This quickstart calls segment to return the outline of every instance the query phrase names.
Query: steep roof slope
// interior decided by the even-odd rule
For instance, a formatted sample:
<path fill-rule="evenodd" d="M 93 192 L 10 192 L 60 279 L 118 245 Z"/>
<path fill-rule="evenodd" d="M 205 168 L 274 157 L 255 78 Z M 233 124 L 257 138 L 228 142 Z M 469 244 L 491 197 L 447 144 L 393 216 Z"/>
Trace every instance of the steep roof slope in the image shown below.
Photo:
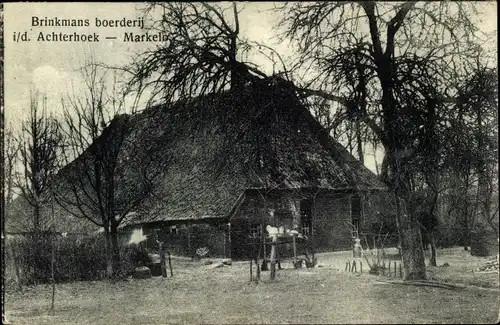
<path fill-rule="evenodd" d="M 247 87 L 237 93 L 229 92 L 186 100 L 169 106 L 163 105 L 150 108 L 127 118 L 128 129 L 125 139 L 127 152 L 120 155 L 151 158 L 164 168 L 161 176 L 159 190 L 140 206 L 141 222 L 157 220 L 178 220 L 227 217 L 238 198 L 246 189 L 282 189 L 321 188 L 327 190 L 348 190 L 352 189 L 367 190 L 385 188 L 376 176 L 349 154 L 339 143 L 332 139 L 301 103 L 293 91 L 282 85 L 262 83 Z M 127 185 L 117 184 L 123 193 L 132 183 L 134 167 L 126 165 L 126 159 L 122 159 L 124 169 L 128 169 Z M 125 225 L 139 220 L 124 220 Z"/>

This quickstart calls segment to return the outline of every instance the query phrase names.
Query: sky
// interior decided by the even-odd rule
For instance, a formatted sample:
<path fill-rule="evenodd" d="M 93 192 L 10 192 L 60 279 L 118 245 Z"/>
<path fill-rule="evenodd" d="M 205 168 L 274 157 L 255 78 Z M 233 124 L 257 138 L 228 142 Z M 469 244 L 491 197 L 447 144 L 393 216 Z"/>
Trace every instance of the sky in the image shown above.
<path fill-rule="evenodd" d="M 137 11 L 144 5 L 140 3 L 24 3 L 4 3 L 5 85 L 5 119 L 15 129 L 19 127 L 21 121 L 29 111 L 30 91 L 37 90 L 46 95 L 49 109 L 59 111 L 61 96 L 73 89 L 77 89 L 82 82 L 77 69 L 86 63 L 91 53 L 105 64 L 118 66 L 129 62 L 133 53 L 141 51 L 152 45 L 145 43 L 131 43 L 123 41 L 123 32 L 140 32 L 138 27 L 122 28 L 104 28 L 95 26 L 95 19 L 104 20 L 136 19 L 142 15 Z M 277 21 L 277 16 L 268 10 L 274 6 L 271 2 L 238 4 L 245 7 L 240 16 L 240 27 L 242 35 L 249 39 L 267 44 L 283 55 L 291 55 L 290 46 L 287 42 L 279 43 L 275 40 L 276 32 L 273 27 Z M 49 33 L 54 32 L 98 33 L 101 42 L 92 43 L 36 41 L 39 33 Z M 39 21 L 45 19 L 89 19 L 90 27 L 48 27 L 32 26 L 33 17 L 38 17 Z M 497 29 L 497 10 L 488 10 L 483 13 L 481 28 L 488 32 Z M 272 71 L 272 64 L 262 56 L 252 55 L 248 60 L 260 65 L 260 69 L 268 73 Z M 364 160 L 368 168 L 375 170 L 373 151 L 368 150 Z M 26 32 L 31 41 L 14 41 L 14 36 L 22 35 Z M 103 37 L 118 37 L 114 40 L 107 40 Z M 383 155 L 378 151 L 378 160 Z"/>
<path fill-rule="evenodd" d="M 95 27 L 95 19 L 136 19 L 142 15 L 136 10 L 142 8 L 143 4 L 138 3 L 5 3 L 5 52 L 6 106 L 6 118 L 15 121 L 17 117 L 23 116 L 28 108 L 30 89 L 36 89 L 47 94 L 49 103 L 52 99 L 57 101 L 61 94 L 81 82 L 77 69 L 87 62 L 90 52 L 103 63 L 117 66 L 129 62 L 133 53 L 139 52 L 153 45 L 149 43 L 131 43 L 122 41 L 124 32 L 140 32 L 140 28 L 111 28 Z M 255 41 L 265 41 L 279 51 L 287 48 L 269 41 L 269 36 L 274 34 L 272 28 L 274 21 L 272 14 L 263 11 L 270 8 L 271 3 L 257 4 L 246 4 L 245 13 L 239 18 L 243 35 Z M 100 42 L 95 43 L 35 41 L 40 32 L 48 33 L 53 32 L 99 33 Z M 45 18 L 90 19 L 90 27 L 32 27 L 33 17 Z M 30 34 L 31 42 L 14 42 L 13 37 L 15 32 L 23 33 L 26 31 Z M 102 38 L 116 36 L 117 40 L 107 40 Z M 270 66 L 266 61 L 263 66 Z"/>

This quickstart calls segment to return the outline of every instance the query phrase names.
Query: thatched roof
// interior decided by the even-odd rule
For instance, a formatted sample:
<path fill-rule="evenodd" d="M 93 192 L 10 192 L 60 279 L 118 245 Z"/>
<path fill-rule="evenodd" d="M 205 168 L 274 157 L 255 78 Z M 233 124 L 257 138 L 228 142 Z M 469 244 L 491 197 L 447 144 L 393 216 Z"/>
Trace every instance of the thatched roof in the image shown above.
<path fill-rule="evenodd" d="M 385 188 L 375 175 L 357 160 L 325 131 L 296 96 L 294 92 L 283 86 L 264 84 L 248 87 L 237 93 L 229 92 L 201 97 L 176 103 L 152 107 L 123 119 L 128 124 L 125 142 L 128 152 L 122 155 L 152 159 L 164 170 L 159 179 L 159 189 L 138 208 L 134 220 L 125 220 L 123 225 L 164 220 L 196 220 L 206 218 L 227 218 L 244 190 L 253 189 L 294 190 L 303 189 L 321 189 L 331 191 L 359 190 L 365 191 Z M 133 188 L 133 175 L 137 166 L 127 166 L 126 159 L 120 159 L 127 184 L 117 184 L 124 196 L 129 188 Z M 106 142 L 105 137 L 113 137 L 113 132 L 106 132 L 100 142 Z M 76 168 L 80 164 L 76 162 L 66 168 L 65 172 Z"/>
<path fill-rule="evenodd" d="M 141 138 L 154 146 L 159 156 L 170 160 L 163 178 L 161 190 L 148 204 L 155 207 L 156 215 L 146 216 L 140 221 L 165 220 L 177 220 L 227 217 L 241 194 L 248 189 L 287 189 L 362 190 L 386 189 L 375 175 L 357 160 L 325 131 L 293 93 L 276 85 L 262 85 L 247 88 L 238 94 L 225 93 L 221 95 L 198 98 L 171 106 L 153 107 L 134 117 L 134 137 Z"/>

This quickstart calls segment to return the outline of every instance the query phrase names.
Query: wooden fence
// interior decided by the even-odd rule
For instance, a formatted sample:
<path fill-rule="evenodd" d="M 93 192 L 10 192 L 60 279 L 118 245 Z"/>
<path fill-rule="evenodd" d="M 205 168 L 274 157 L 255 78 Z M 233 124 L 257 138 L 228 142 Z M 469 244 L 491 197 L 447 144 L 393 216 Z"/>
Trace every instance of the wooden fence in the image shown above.
<path fill-rule="evenodd" d="M 356 259 L 352 260 L 346 260 L 344 272 L 361 273 L 366 272 L 373 273 L 384 276 L 399 278 L 403 278 L 402 265 L 400 261 L 385 261 L 380 264 L 375 272 L 371 272 L 371 267 L 365 263 L 364 265 L 362 259 Z"/>

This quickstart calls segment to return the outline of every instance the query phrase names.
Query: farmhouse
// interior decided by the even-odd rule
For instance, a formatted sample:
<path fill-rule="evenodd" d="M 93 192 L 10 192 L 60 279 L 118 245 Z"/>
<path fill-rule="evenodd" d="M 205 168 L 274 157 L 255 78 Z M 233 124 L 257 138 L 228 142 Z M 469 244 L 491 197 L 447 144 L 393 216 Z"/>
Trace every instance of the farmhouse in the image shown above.
<path fill-rule="evenodd" d="M 137 165 L 127 166 L 128 157 L 144 157 L 155 162 L 162 171 L 156 178 L 157 190 L 140 203 L 121 224 L 120 232 L 129 232 L 140 227 L 149 238 L 147 245 L 156 245 L 156 239 L 162 239 L 174 254 L 193 256 L 198 248 L 207 248 L 210 256 L 225 256 L 237 259 L 251 257 L 254 239 L 260 236 L 267 225 L 293 228 L 304 235 L 315 251 L 351 249 L 353 229 L 365 229 L 376 217 L 376 208 L 371 198 L 385 191 L 385 187 L 374 174 L 358 161 L 323 129 L 292 89 L 282 82 L 261 82 L 246 87 L 237 93 L 225 92 L 180 101 L 172 105 L 162 105 L 150 107 L 120 120 L 127 124 L 124 148 L 120 154 L 121 175 L 129 175 L 115 180 L 122 196 L 127 199 L 128 189 L 134 189 L 134 180 L 140 176 Z M 113 138 L 112 122 L 102 137 Z M 290 246 L 286 245 L 281 253 L 286 254 Z M 69 168 L 79 168 L 76 160 Z M 99 139 L 101 143 L 114 140 Z"/>
<path fill-rule="evenodd" d="M 148 137 L 147 142 L 158 146 L 157 150 L 170 159 L 162 181 L 161 193 L 157 193 L 154 200 L 148 200 L 149 209 L 142 209 L 141 218 L 124 222 L 124 230 L 142 227 L 145 234 L 155 233 L 177 254 L 193 255 L 197 248 L 207 247 L 211 255 L 228 256 L 236 259 L 250 257 L 254 238 L 259 237 L 266 225 L 295 227 L 312 242 L 316 251 L 348 249 L 352 248 L 352 225 L 359 227 L 368 226 L 370 213 L 376 214 L 369 206 L 368 198 L 385 188 L 378 178 L 351 155 L 323 129 L 293 92 L 281 85 L 264 84 L 248 87 L 236 96 L 227 93 L 195 99 L 169 107 L 157 106 L 142 112 L 135 120 L 135 137 Z M 154 246 L 154 239 L 148 243 Z"/>

